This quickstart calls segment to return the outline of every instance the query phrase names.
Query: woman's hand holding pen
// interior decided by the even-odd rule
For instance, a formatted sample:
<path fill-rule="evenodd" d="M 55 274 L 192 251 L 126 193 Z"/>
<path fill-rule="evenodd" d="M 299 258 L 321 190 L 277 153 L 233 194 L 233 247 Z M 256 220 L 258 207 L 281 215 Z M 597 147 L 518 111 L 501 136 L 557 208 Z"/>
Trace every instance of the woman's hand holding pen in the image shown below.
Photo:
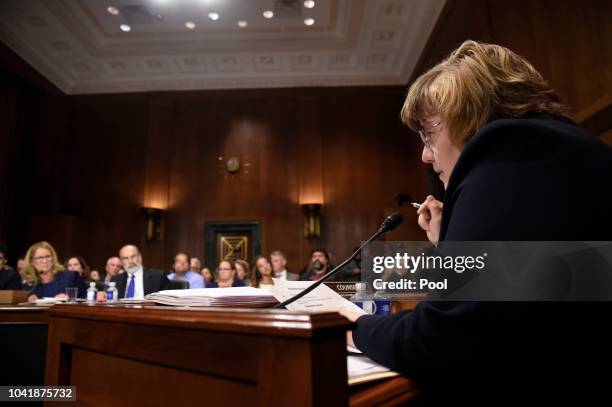
<path fill-rule="evenodd" d="M 427 237 L 433 244 L 437 245 L 439 238 L 441 225 L 443 204 L 431 195 L 429 195 L 417 211 L 418 216 L 418 223 L 421 228 L 426 231 Z"/>

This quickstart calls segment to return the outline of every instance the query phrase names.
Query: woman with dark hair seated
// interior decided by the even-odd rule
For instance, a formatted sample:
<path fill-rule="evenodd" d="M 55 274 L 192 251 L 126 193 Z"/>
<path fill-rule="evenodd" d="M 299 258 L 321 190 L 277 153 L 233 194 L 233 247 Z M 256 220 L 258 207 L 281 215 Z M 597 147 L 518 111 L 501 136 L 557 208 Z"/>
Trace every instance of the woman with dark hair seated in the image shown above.
<path fill-rule="evenodd" d="M 74 255 L 66 260 L 64 265 L 64 269 L 68 271 L 73 271 L 77 272 L 82 279 L 86 281 L 90 280 L 90 267 L 82 256 L 78 255 Z"/>
<path fill-rule="evenodd" d="M 257 256 L 254 261 L 254 265 L 252 270 L 251 283 L 251 287 L 259 288 L 271 292 L 272 288 L 274 284 L 273 279 L 273 271 L 272 266 L 269 261 L 265 256 Z"/>
<path fill-rule="evenodd" d="M 44 297 L 66 298 L 65 289 L 68 287 L 75 287 L 79 289 L 79 296 L 82 297 L 85 292 L 85 284 L 77 272 L 73 271 L 64 271 L 62 265 L 59 264 L 57 254 L 53 247 L 47 242 L 39 242 L 30 247 L 25 257 L 25 266 L 24 275 L 27 283 L 33 286 L 29 293 L 28 301 L 32 302 Z"/>
<path fill-rule="evenodd" d="M 207 288 L 237 287 L 241 287 L 245 286 L 244 282 L 236 277 L 236 272 L 235 267 L 232 261 L 228 260 L 222 260 L 219 264 L 217 268 L 217 281 L 207 285 Z"/>

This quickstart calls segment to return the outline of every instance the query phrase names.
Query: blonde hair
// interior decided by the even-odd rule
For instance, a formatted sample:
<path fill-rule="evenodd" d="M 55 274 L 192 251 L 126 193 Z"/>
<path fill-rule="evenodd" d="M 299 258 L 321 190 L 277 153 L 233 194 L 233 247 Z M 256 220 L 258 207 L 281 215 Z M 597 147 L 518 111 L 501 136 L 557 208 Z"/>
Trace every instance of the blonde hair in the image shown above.
<path fill-rule="evenodd" d="M 238 275 L 238 271 L 236 266 L 240 265 L 243 269 L 245 273 L 245 280 L 250 280 L 251 271 L 248 262 L 242 259 L 235 259 L 234 264 L 234 266 L 236 270 L 236 276 Z"/>
<path fill-rule="evenodd" d="M 52 276 L 55 276 L 58 272 L 63 270 L 63 266 L 59 263 L 57 254 L 55 250 L 51 245 L 51 244 L 45 241 L 41 241 L 32 245 L 28 250 L 24 259 L 25 264 L 24 271 L 24 277 L 28 284 L 32 285 L 37 281 L 38 277 L 37 273 L 32 264 L 32 258 L 37 250 L 42 248 L 47 250 L 51 253 L 53 266 L 52 271 Z"/>
<path fill-rule="evenodd" d="M 402 121 L 414 131 L 421 129 L 421 120 L 427 115 L 439 115 L 449 132 L 451 141 L 454 145 L 461 147 L 484 125 L 494 120 L 502 118 L 523 118 L 532 113 L 543 112 L 555 115 L 566 115 L 568 110 L 561 102 L 559 97 L 529 62 L 505 47 L 467 40 L 447 58 L 416 79 L 410 88 L 400 114 Z"/>

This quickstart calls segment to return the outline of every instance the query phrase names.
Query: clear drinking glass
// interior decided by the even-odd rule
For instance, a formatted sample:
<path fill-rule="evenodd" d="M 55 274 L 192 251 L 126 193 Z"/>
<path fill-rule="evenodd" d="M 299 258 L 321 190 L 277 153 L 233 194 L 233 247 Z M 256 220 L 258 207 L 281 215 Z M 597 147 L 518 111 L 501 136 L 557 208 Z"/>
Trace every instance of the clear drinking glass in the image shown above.
<path fill-rule="evenodd" d="M 76 302 L 77 294 L 78 296 L 78 287 L 66 287 L 65 292 L 67 298 L 67 302 L 73 303 Z"/>

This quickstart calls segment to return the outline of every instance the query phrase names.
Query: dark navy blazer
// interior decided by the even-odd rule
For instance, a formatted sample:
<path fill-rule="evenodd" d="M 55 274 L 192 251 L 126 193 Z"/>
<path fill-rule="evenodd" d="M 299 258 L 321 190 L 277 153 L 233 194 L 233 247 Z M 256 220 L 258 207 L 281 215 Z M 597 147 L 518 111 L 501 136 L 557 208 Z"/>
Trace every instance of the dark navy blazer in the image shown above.
<path fill-rule="evenodd" d="M 84 298 L 86 291 L 86 285 L 77 272 L 71 271 L 59 271 L 51 282 L 45 284 L 37 283 L 30 292 L 40 298 L 47 297 L 53 297 L 59 294 L 65 294 L 65 289 L 68 287 L 76 287 L 79 289 L 78 296 Z"/>

